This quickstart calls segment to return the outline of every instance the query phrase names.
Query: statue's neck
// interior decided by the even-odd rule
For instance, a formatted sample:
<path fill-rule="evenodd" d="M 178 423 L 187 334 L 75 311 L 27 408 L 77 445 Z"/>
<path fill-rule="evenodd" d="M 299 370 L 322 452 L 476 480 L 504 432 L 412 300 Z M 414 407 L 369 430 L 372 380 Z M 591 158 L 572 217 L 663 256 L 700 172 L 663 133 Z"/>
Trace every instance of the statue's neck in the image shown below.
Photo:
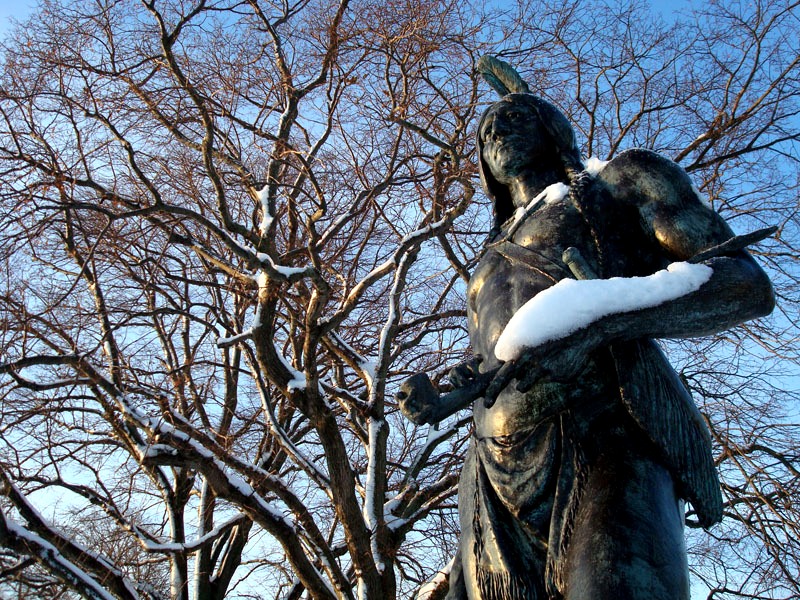
<path fill-rule="evenodd" d="M 563 169 L 549 168 L 544 169 L 539 168 L 535 171 L 527 171 L 521 174 L 509 186 L 509 190 L 515 207 L 525 207 L 530 201 L 541 193 L 544 189 L 553 184 L 559 182 L 568 183 Z"/>

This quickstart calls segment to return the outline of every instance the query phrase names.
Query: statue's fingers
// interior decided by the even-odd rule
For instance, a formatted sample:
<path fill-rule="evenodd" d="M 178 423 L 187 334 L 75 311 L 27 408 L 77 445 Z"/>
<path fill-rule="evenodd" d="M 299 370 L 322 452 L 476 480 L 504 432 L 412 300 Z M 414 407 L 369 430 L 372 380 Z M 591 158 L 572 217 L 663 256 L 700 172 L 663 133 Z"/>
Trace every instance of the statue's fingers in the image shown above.
<path fill-rule="evenodd" d="M 458 388 L 462 387 L 466 384 L 467 380 L 467 374 L 464 369 L 463 365 L 458 365 L 449 371 L 448 377 L 451 384 L 454 388 Z"/>
<path fill-rule="evenodd" d="M 541 374 L 538 369 L 528 369 L 519 379 L 515 389 L 521 393 L 527 393 L 536 383 L 541 378 Z"/>
<path fill-rule="evenodd" d="M 510 382 L 513 379 L 516 368 L 516 364 L 513 360 L 503 364 L 499 369 L 497 373 L 487 387 L 484 397 L 485 406 L 489 408 L 493 405 L 497 397 L 500 393 Z"/>
<path fill-rule="evenodd" d="M 517 368 L 519 372 L 527 371 L 529 369 L 536 369 L 543 356 L 546 356 L 548 351 L 548 344 L 542 344 L 540 345 L 526 348 L 516 360 Z"/>
<path fill-rule="evenodd" d="M 561 359 L 557 356 L 547 355 L 540 351 L 535 353 L 530 353 L 528 360 L 524 367 L 518 371 L 518 382 L 515 388 L 520 392 L 525 393 L 544 379 L 548 379 L 553 374 L 553 369 Z"/>
<path fill-rule="evenodd" d="M 455 366 L 449 371 L 448 376 L 450 382 L 454 388 L 464 387 L 473 381 L 479 374 L 479 366 L 483 360 L 482 355 L 478 354 L 470 359 Z"/>
<path fill-rule="evenodd" d="M 475 373 L 470 369 L 463 365 L 462 367 L 452 370 L 449 375 L 450 382 L 454 388 L 460 388 L 468 386 L 475 378 Z"/>

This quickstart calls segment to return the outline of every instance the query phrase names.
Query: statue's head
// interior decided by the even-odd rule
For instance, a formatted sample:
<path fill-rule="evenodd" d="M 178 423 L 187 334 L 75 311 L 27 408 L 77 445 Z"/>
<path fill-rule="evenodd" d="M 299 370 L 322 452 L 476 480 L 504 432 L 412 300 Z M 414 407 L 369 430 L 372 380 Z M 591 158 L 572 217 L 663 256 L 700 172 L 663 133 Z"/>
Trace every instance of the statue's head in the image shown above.
<path fill-rule="evenodd" d="M 506 63 L 485 55 L 478 63 L 478 68 L 492 87 L 500 93 L 502 98 L 484 113 L 477 130 L 477 143 L 481 181 L 486 192 L 494 202 L 496 227 L 513 215 L 515 208 L 508 186 L 509 182 L 521 174 L 523 170 L 555 172 L 560 179 L 567 183 L 584 168 L 576 144 L 574 130 L 564 114 L 551 103 L 531 93 L 527 85 L 515 70 Z"/>
<path fill-rule="evenodd" d="M 572 126 L 564 115 L 552 104 L 530 93 L 513 93 L 505 96 L 485 112 L 478 127 L 477 140 L 481 181 L 486 192 L 494 202 L 496 220 L 498 225 L 511 217 L 515 209 L 508 187 L 509 182 L 526 170 L 537 170 L 558 171 L 560 179 L 568 183 L 573 174 L 583 170 Z"/>

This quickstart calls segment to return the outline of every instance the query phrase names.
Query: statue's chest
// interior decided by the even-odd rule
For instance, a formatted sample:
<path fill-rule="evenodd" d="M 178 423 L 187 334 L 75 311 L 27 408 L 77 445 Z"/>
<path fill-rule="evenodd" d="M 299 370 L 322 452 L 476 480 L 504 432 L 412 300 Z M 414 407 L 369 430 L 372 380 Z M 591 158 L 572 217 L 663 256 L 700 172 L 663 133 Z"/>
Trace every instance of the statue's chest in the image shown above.
<path fill-rule="evenodd" d="M 510 241 L 519 246 L 525 247 L 562 266 L 561 255 L 567 247 L 586 247 L 586 251 L 594 252 L 593 242 L 590 231 L 585 221 L 578 211 L 572 204 L 565 200 L 561 202 L 547 205 L 524 220 L 515 231 Z"/>
<path fill-rule="evenodd" d="M 561 202 L 546 206 L 527 218 L 516 230 L 510 239 L 492 244 L 476 268 L 468 288 L 468 312 L 471 337 L 475 351 L 488 356 L 493 350 L 497 339 L 510 318 L 522 305 L 538 293 L 565 278 L 574 277 L 562 259 L 563 250 L 574 246 L 589 266 L 596 270 L 596 251 L 591 233 L 582 217 L 571 204 Z"/>

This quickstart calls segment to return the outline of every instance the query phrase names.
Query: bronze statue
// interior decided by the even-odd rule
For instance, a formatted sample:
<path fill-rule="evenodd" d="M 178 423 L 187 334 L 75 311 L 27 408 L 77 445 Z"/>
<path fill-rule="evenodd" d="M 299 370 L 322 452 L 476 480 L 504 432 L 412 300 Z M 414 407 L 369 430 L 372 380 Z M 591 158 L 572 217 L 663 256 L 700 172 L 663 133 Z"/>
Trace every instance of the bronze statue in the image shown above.
<path fill-rule="evenodd" d="M 755 238 L 735 237 L 723 219 L 698 198 L 686 173 L 674 163 L 646 149 L 622 152 L 595 175 L 584 170 L 570 123 L 555 106 L 530 93 L 519 77 L 499 60 L 482 59 L 486 76 L 503 97 L 483 115 L 478 131 L 481 177 L 487 193 L 493 199 L 496 225 L 468 286 L 468 318 L 475 358 L 452 370 L 450 378 L 457 391 L 440 397 L 423 374 L 408 380 L 397 396 L 404 411 L 415 423 L 434 422 L 473 402 L 474 433 L 459 485 L 460 547 L 450 575 L 449 598 L 499 600 L 560 599 L 689 599 L 689 584 L 683 536 L 684 500 L 689 502 L 700 523 L 706 528 L 721 519 L 722 501 L 706 425 L 687 391 L 652 339 L 706 335 L 771 312 L 774 302 L 771 282 L 743 248 Z M 695 289 L 667 302 L 606 315 L 567 335 L 523 350 L 519 356 L 504 363 L 494 356 L 497 341 L 511 317 L 530 299 L 564 279 L 645 277 L 677 261 L 691 261 L 709 266 L 707 281 Z M 532 203 L 549 185 L 568 184 L 570 192 L 560 199 Z"/>

